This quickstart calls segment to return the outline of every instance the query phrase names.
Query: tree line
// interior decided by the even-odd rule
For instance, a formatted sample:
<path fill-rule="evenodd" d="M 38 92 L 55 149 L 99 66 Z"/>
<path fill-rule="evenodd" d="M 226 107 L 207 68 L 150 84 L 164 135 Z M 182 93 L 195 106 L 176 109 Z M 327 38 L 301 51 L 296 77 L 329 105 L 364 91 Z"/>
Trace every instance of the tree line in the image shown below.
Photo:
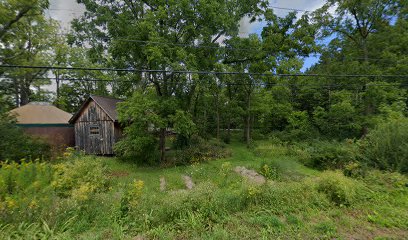
<path fill-rule="evenodd" d="M 335 139 L 362 138 L 379 123 L 395 117 L 405 117 L 407 113 L 408 37 L 408 2 L 404 0 L 348 0 L 327 0 L 322 7 L 312 12 L 291 12 L 280 18 L 267 1 L 257 0 L 196 1 L 188 0 L 105 1 L 95 0 L 79 0 L 87 8 L 81 17 L 72 21 L 72 30 L 66 34 L 61 32 L 57 22 L 45 16 L 48 0 L 6 0 L 0 4 L 0 37 L 1 45 L 0 60 L 3 65 L 61 66 L 99 68 L 159 70 L 152 72 L 58 70 L 1 68 L 0 91 L 3 111 L 33 101 L 52 101 L 67 112 L 75 112 L 88 94 L 110 95 L 127 100 L 119 108 L 121 122 L 126 126 L 124 139 L 115 147 L 121 155 L 155 158 L 165 163 L 167 130 L 171 129 L 177 133 L 176 147 L 182 149 L 191 145 L 195 137 L 207 138 L 214 137 L 229 143 L 235 128 L 242 130 L 242 140 L 249 145 L 254 137 L 273 135 L 291 141 L 319 138 Z M 239 29 L 242 19 L 252 22 L 262 22 L 263 27 L 259 34 L 250 34 L 244 37 Z M 318 55 L 320 60 L 305 72 L 309 76 L 299 76 L 306 57 Z M 45 86 L 56 80 L 56 93 L 46 90 Z M 255 74 L 216 74 L 224 72 Z M 181 73 L 189 70 L 197 73 Z"/>

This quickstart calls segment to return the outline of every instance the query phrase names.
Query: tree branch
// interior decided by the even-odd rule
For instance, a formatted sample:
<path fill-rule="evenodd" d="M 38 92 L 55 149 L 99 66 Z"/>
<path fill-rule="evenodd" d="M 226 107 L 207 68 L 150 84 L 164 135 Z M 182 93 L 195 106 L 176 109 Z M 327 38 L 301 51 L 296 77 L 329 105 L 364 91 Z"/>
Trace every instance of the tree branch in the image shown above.
<path fill-rule="evenodd" d="M 14 18 L 4 25 L 4 26 L 0 31 L 0 41 L 6 33 L 11 27 L 12 25 L 16 23 L 22 18 L 32 9 L 33 9 L 33 6 L 26 6 L 20 11 L 18 13 Z"/>
<path fill-rule="evenodd" d="M 225 31 L 221 31 L 212 41 L 212 43 L 215 43 L 224 33 L 225 35 Z"/>

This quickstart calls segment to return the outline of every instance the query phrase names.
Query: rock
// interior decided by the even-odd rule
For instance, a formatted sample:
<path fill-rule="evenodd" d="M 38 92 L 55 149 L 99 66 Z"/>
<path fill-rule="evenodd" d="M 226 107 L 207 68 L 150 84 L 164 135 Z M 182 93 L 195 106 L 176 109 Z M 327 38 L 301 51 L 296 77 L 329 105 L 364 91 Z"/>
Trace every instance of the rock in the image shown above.
<path fill-rule="evenodd" d="M 246 167 L 238 166 L 234 168 L 234 171 L 240 175 L 246 178 L 250 181 L 257 184 L 261 185 L 265 183 L 266 183 L 266 181 L 265 177 L 261 175 L 254 170 L 248 169 Z"/>

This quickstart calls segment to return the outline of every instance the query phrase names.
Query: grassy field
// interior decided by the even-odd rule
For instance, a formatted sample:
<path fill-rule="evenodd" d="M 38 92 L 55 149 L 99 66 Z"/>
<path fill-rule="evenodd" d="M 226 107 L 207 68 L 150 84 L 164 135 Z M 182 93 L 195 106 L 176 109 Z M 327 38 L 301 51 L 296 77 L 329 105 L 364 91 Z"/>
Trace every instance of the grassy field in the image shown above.
<path fill-rule="evenodd" d="M 96 165 L 81 173 L 82 182 L 72 183 L 75 173 L 66 181 L 50 181 L 50 185 L 60 190 L 60 194 L 54 194 L 55 190 L 44 193 L 45 199 L 52 198 L 53 207 L 39 206 L 36 211 L 26 213 L 33 218 L 22 218 L 17 207 L 10 214 L 10 198 L 5 198 L 0 217 L 4 220 L 0 230 L 0 238 L 42 239 L 335 239 L 405 239 L 408 235 L 408 197 L 407 178 L 399 174 L 369 171 L 364 178 L 350 178 L 337 171 L 322 172 L 305 167 L 301 162 L 304 152 L 282 145 L 276 145 L 265 142 L 258 142 L 257 146 L 250 149 L 239 143 L 234 143 L 228 146 L 231 152 L 231 157 L 187 166 L 164 168 L 140 167 L 111 158 L 82 157 L 80 170 L 94 162 L 103 166 L 99 173 L 87 174 L 98 169 Z M 255 170 L 268 178 L 265 184 L 258 184 L 238 174 L 233 169 L 238 166 Z M 190 176 L 195 186 L 190 190 L 186 188 L 183 176 Z M 160 178 L 166 182 L 160 187 Z M 31 193 L 34 197 L 38 193 Z"/>

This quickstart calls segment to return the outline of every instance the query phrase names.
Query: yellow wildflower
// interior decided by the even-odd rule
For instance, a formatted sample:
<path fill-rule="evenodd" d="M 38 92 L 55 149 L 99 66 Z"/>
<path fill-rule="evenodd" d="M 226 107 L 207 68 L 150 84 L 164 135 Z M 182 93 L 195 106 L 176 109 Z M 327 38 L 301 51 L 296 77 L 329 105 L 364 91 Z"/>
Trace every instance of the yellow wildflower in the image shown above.
<path fill-rule="evenodd" d="M 140 180 L 134 180 L 131 186 L 131 188 L 128 194 L 129 194 L 130 202 L 129 202 L 131 207 L 136 207 L 142 194 L 144 186 L 144 181 Z"/>
<path fill-rule="evenodd" d="M 32 200 L 29 205 L 29 208 L 32 209 L 37 208 L 38 207 L 38 203 L 34 200 Z"/>
<path fill-rule="evenodd" d="M 258 187 L 251 186 L 250 188 L 249 186 L 248 193 L 250 197 L 256 195 L 260 193 L 260 189 L 256 188 Z"/>
<path fill-rule="evenodd" d="M 13 199 L 9 197 L 6 197 L 5 200 L 5 202 L 7 206 L 7 208 L 12 209 L 14 209 L 17 205 L 16 201 Z"/>
<path fill-rule="evenodd" d="M 87 184 L 81 185 L 78 189 L 74 189 L 72 192 L 72 196 L 74 200 L 79 201 L 85 201 L 89 199 L 90 195 L 94 190 L 94 187 L 92 186 L 88 183 L 85 183 Z"/>

